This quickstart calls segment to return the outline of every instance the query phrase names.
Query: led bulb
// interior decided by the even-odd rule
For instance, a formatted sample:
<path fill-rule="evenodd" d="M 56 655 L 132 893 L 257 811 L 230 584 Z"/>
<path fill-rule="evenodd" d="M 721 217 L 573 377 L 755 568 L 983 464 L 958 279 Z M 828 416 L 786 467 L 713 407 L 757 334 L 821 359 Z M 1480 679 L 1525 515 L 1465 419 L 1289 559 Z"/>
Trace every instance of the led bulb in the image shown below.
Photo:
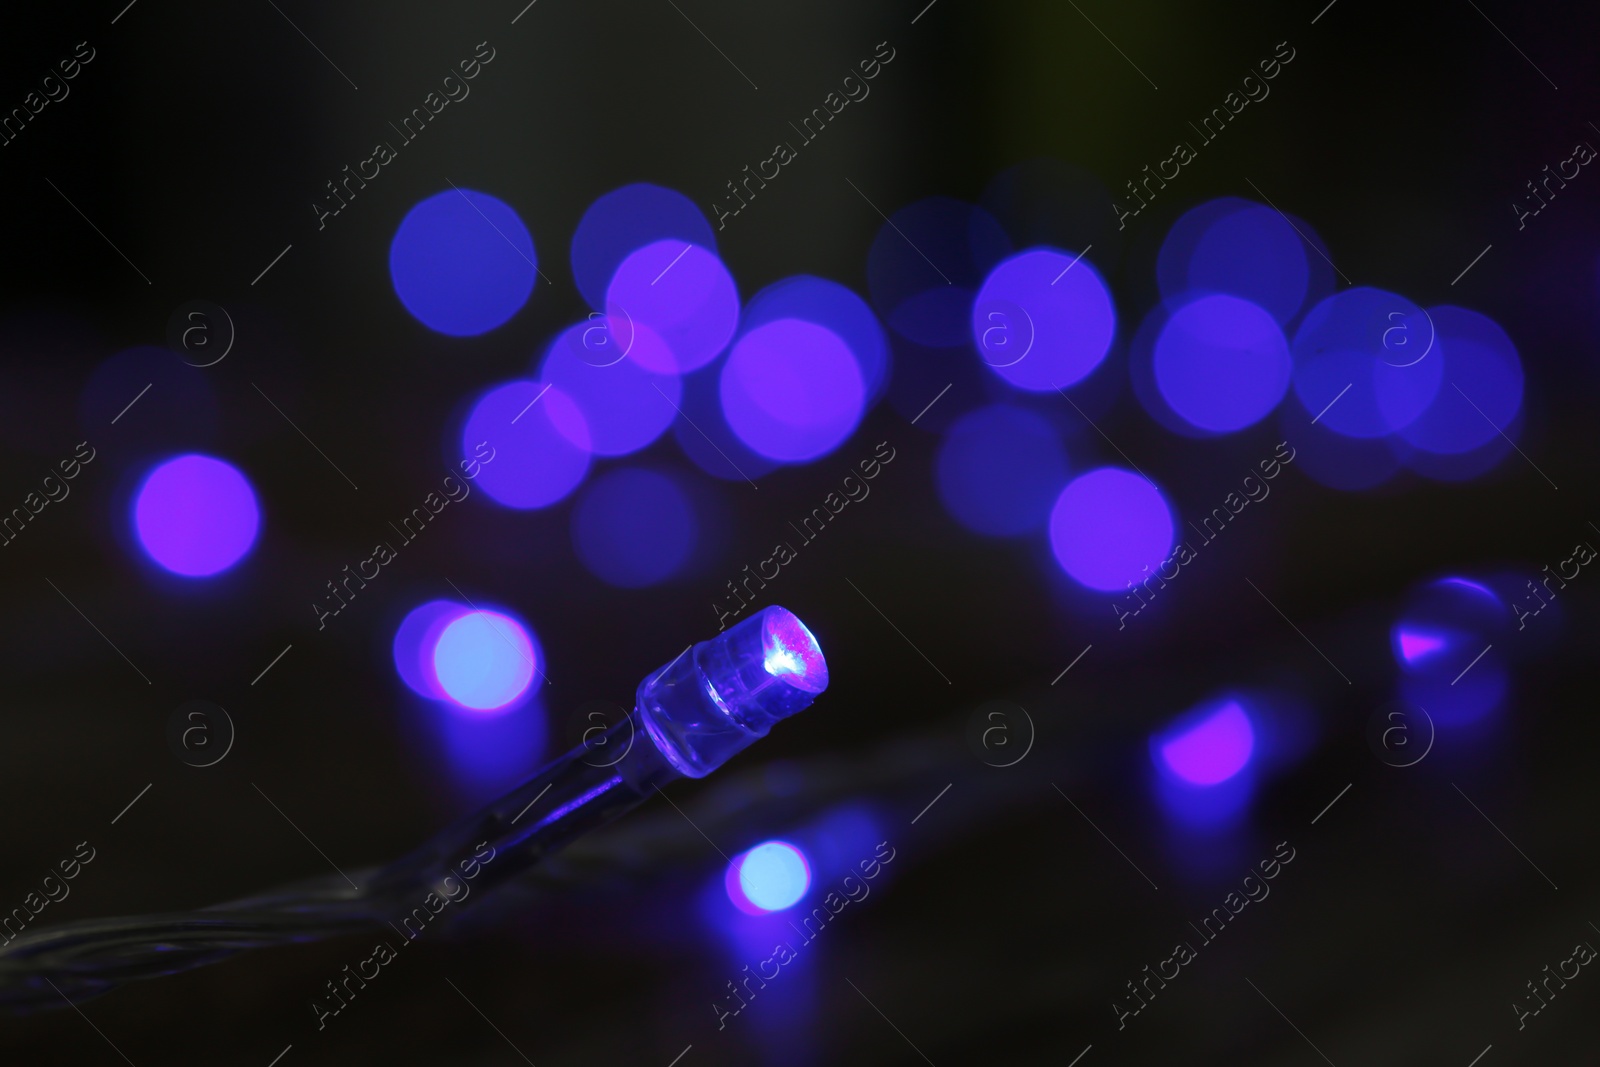
<path fill-rule="evenodd" d="M 782 607 L 771 606 L 712 639 L 696 645 L 644 680 L 637 693 L 637 711 L 653 740 L 672 766 L 687 776 L 702 777 L 765 734 L 773 724 L 804 709 L 828 686 L 828 668 L 816 638 L 795 615 Z"/>

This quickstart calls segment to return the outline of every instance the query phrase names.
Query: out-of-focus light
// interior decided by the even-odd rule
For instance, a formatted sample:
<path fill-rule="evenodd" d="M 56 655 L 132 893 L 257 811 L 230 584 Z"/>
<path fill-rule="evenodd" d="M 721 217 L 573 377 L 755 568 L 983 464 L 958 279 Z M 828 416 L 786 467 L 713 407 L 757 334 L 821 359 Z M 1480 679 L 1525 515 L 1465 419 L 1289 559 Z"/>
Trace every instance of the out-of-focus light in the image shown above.
<path fill-rule="evenodd" d="M 1296 331 L 1292 347 L 1295 362 L 1294 388 L 1299 401 L 1319 424 L 1336 433 L 1355 438 L 1378 438 L 1411 425 L 1440 395 L 1444 365 L 1434 317 L 1404 297 L 1374 288 L 1363 287 L 1341 291 L 1314 306 Z"/>
<path fill-rule="evenodd" d="M 1400 687 L 1401 695 L 1423 709 L 1442 727 L 1460 726 L 1482 718 L 1500 704 L 1509 686 L 1509 674 L 1501 652 L 1511 616 L 1501 598 L 1479 582 L 1455 575 L 1425 583 L 1412 592 L 1391 631 L 1391 643 L 1397 662 L 1403 669 Z"/>
<path fill-rule="evenodd" d="M 752 482 L 780 466 L 778 462 L 751 449 L 734 433 L 723 413 L 720 390 L 720 366 L 682 378 L 683 394 L 680 402 L 684 417 L 673 422 L 672 433 L 683 453 L 705 473 L 725 481 Z"/>
<path fill-rule="evenodd" d="M 1448 577 L 1439 580 L 1438 584 L 1442 586 L 1455 587 L 1478 593 L 1485 597 L 1498 606 L 1501 600 L 1495 593 L 1482 583 L 1462 577 Z"/>
<path fill-rule="evenodd" d="M 432 670 L 432 652 L 445 625 L 469 611 L 466 607 L 451 601 L 435 600 L 423 604 L 408 613 L 397 630 L 392 645 L 392 656 L 396 670 L 404 683 L 418 695 L 430 699 L 439 700 L 445 697 Z"/>
<path fill-rule="evenodd" d="M 1054 556 L 1067 575 L 1084 586 L 1100 591 L 1120 591 L 1154 571 L 1170 552 L 1173 541 L 1173 519 L 1171 509 L 1161 492 L 1141 475 L 1119 468 L 1107 467 L 1088 472 L 1069 483 L 1057 499 L 1049 519 L 1050 540 Z"/>
<path fill-rule="evenodd" d="M 593 320 L 565 329 L 549 346 L 539 368 L 540 381 L 556 386 L 584 414 L 581 426 L 558 420 L 555 428 L 572 432 L 571 443 L 600 455 L 623 455 L 642 449 L 663 433 L 676 417 L 682 392 L 681 380 L 675 373 L 652 373 L 620 350 L 604 324 Z M 590 345 L 597 333 L 608 335 L 598 350 Z"/>
<path fill-rule="evenodd" d="M 1304 240 L 1286 218 L 1274 209 L 1237 198 L 1223 198 L 1192 209 L 1173 225 L 1158 257 L 1157 274 L 1162 295 L 1170 300 L 1192 292 L 1222 293 L 1240 297 L 1266 310 L 1280 325 L 1291 321 L 1305 299 L 1310 273 Z"/>
<path fill-rule="evenodd" d="M 435 758 L 443 756 L 449 776 L 466 802 L 480 805 L 522 783 L 544 763 L 548 725 L 546 712 L 538 701 L 529 701 L 495 714 L 447 712 L 428 716 L 429 739 L 435 747 L 428 754 Z"/>
<path fill-rule="evenodd" d="M 828 682 L 827 666 L 818 642 L 809 629 L 793 613 L 773 612 L 767 616 L 763 629 L 763 666 L 769 675 L 787 678 L 790 683 L 808 692 L 820 693 L 826 689 Z"/>
<path fill-rule="evenodd" d="M 859 364 L 869 405 L 887 386 L 890 363 L 888 343 L 882 326 L 868 304 L 852 290 L 836 282 L 809 275 L 797 275 L 769 285 L 750 299 L 743 313 L 741 328 L 744 332 L 780 319 L 798 319 L 825 327 L 846 343 Z"/>
<path fill-rule="evenodd" d="M 985 274 L 1012 250 L 1010 241 L 997 221 L 981 208 L 947 197 L 931 197 L 895 211 L 875 237 L 868 254 L 868 287 L 873 305 L 891 329 L 914 343 L 934 347 L 960 346 L 969 336 L 971 301 Z"/>
<path fill-rule="evenodd" d="M 534 676 L 538 654 L 527 630 L 516 620 L 497 611 L 474 610 L 461 615 L 442 627 L 432 651 L 433 672 L 441 690 L 447 698 L 462 707 L 477 711 L 502 709 L 526 692 Z"/>
<path fill-rule="evenodd" d="M 1426 657 L 1445 649 L 1449 643 L 1447 635 L 1421 632 L 1397 626 L 1394 631 L 1394 640 L 1398 648 L 1401 660 L 1408 665 L 1415 664 Z"/>
<path fill-rule="evenodd" d="M 1458 483 L 1475 479 L 1494 469 L 1514 451 L 1514 441 L 1521 437 L 1523 415 L 1520 411 L 1505 428 L 1504 436 L 1498 435 L 1476 448 L 1464 452 L 1442 453 L 1416 447 L 1399 435 L 1388 441 L 1399 462 L 1405 467 L 1431 480 L 1448 483 Z"/>
<path fill-rule="evenodd" d="M 1289 387 L 1292 365 L 1287 343 L 1276 321 L 1266 310 L 1238 297 L 1219 294 L 1199 297 L 1172 312 L 1155 344 L 1154 373 L 1157 386 L 1173 411 L 1197 428 L 1216 433 L 1230 433 L 1254 424 L 1275 408 Z"/>
<path fill-rule="evenodd" d="M 1397 657 L 1402 663 L 1413 658 L 1405 656 L 1400 634 L 1442 638 L 1441 649 L 1422 649 L 1432 655 L 1445 650 L 1453 657 L 1461 657 L 1452 670 L 1460 670 L 1485 643 L 1494 641 L 1507 625 L 1509 613 L 1502 599 L 1482 583 L 1460 576 L 1448 576 L 1420 584 L 1408 594 L 1405 606 L 1391 632 Z"/>
<path fill-rule="evenodd" d="M 814 459 L 833 450 L 855 430 L 863 412 L 864 388 L 858 364 L 845 342 L 822 326 L 795 319 L 782 319 L 756 328 L 739 339 L 720 373 L 720 399 L 729 426 L 750 448 L 773 459 L 791 463 Z"/>
<path fill-rule="evenodd" d="M 689 198 L 674 190 L 647 183 L 634 183 L 605 194 L 589 206 L 574 232 L 570 252 L 574 280 L 585 301 L 596 310 L 604 310 L 607 288 L 618 267 L 632 253 L 649 244 L 664 240 L 692 243 L 716 252 L 717 246 L 713 231 L 701 210 Z"/>
<path fill-rule="evenodd" d="M 729 900 L 738 908 L 748 914 L 759 915 L 790 908 L 803 898 L 811 883 L 810 868 L 803 853 L 795 846 L 783 841 L 769 840 L 734 858 L 724 879 Z"/>
<path fill-rule="evenodd" d="M 598 477 L 579 498 L 572 515 L 573 546 L 585 566 L 605 583 L 624 588 L 639 588 L 663 582 L 677 573 L 689 559 L 699 529 L 691 503 L 676 482 L 665 475 L 647 469 L 621 468 Z"/>
<path fill-rule="evenodd" d="M 536 255 L 530 234 L 513 208 L 491 195 L 467 189 L 449 189 L 421 201 L 403 218 L 390 247 L 389 268 L 396 294 L 408 311 L 428 328 L 452 336 L 475 336 L 496 328 L 510 319 L 526 302 L 537 279 Z"/>
<path fill-rule="evenodd" d="M 1444 616 L 1465 614 L 1471 625 L 1485 633 L 1497 632 L 1504 624 L 1506 608 L 1502 598 L 1485 584 L 1462 576 L 1448 576 L 1425 583 L 1411 599 L 1411 610 Z"/>
<path fill-rule="evenodd" d="M 1316 749 L 1321 729 L 1321 718 L 1297 681 L 1289 685 L 1231 691 L 1228 697 L 1245 712 L 1253 737 L 1249 766 L 1252 776 L 1261 777 L 1285 773 L 1305 760 Z"/>
<path fill-rule="evenodd" d="M 951 427 L 939 451 L 936 467 L 938 493 L 947 510 L 962 524 L 978 533 L 994 536 L 1016 536 L 1043 526 L 1069 469 L 1059 435 L 1047 420 L 1032 411 L 1007 405 L 994 405 L 966 414 Z"/>
<path fill-rule="evenodd" d="M 1237 701 L 1228 700 L 1215 710 L 1202 712 L 1197 722 L 1193 717 L 1180 722 L 1174 729 L 1154 740 L 1153 747 L 1159 757 L 1159 766 L 1190 785 L 1210 787 L 1234 777 L 1248 765 L 1255 745 L 1255 738 L 1249 717 Z"/>
<path fill-rule="evenodd" d="M 228 463 L 208 456 L 191 454 L 172 459 L 155 468 L 145 479 L 136 496 L 133 518 L 138 538 L 148 556 L 167 571 L 186 577 L 208 577 L 232 567 L 250 550 L 257 536 L 260 518 L 256 497 L 244 475 Z"/>
<path fill-rule="evenodd" d="M 1403 698 L 1424 709 L 1438 726 L 1448 729 L 1463 727 L 1483 719 L 1500 706 L 1509 690 L 1509 674 L 1498 649 L 1487 651 L 1483 658 L 1457 681 L 1453 682 L 1441 673 L 1407 673 L 1400 679 L 1400 693 Z"/>
<path fill-rule="evenodd" d="M 716 254 L 703 246 L 679 239 L 655 241 L 629 254 L 618 267 L 607 287 L 605 309 L 613 334 L 633 336 L 629 358 L 655 373 L 686 373 L 711 361 L 726 347 L 738 324 L 739 298 L 734 280 Z"/>
<path fill-rule="evenodd" d="M 1457 307 L 1442 306 L 1427 309 L 1437 333 L 1437 349 L 1447 387 L 1441 387 L 1426 409 L 1400 433 L 1407 442 L 1423 451 L 1451 455 L 1468 452 L 1494 441 L 1511 426 L 1521 408 L 1523 381 L 1521 362 L 1513 342 L 1497 324 L 1481 314 Z"/>
<path fill-rule="evenodd" d="M 1256 776 L 1248 770 L 1211 786 L 1197 786 L 1184 780 L 1162 767 L 1158 767 L 1155 777 L 1156 799 L 1170 821 L 1182 828 L 1186 845 L 1200 845 L 1205 854 L 1190 854 L 1188 865 L 1204 869 L 1209 861 L 1215 867 L 1217 857 L 1214 849 L 1205 851 L 1205 847 L 1238 831 L 1248 814 L 1256 792 Z"/>
<path fill-rule="evenodd" d="M 1040 393 L 1065 388 L 1087 376 L 1105 357 L 1115 333 L 1116 317 L 1108 290 L 1093 266 L 1077 254 L 1048 249 L 1031 249 L 1003 261 L 987 276 L 972 305 L 971 335 L 981 358 L 1000 376 L 1018 388 Z"/>
<path fill-rule="evenodd" d="M 587 426 L 581 411 L 558 387 L 519 379 L 490 389 L 477 403 L 462 428 L 463 454 L 473 454 L 479 442 L 487 442 L 494 450 L 492 460 L 481 467 L 478 483 L 498 504 L 517 509 L 543 508 L 564 498 L 585 478 L 590 461 Z"/>
<path fill-rule="evenodd" d="M 1191 438 L 1210 438 L 1216 436 L 1213 432 L 1198 428 L 1173 410 L 1156 383 L 1154 361 L 1156 343 L 1162 336 L 1175 309 L 1164 302 L 1158 302 L 1148 310 L 1128 341 L 1125 364 L 1128 383 L 1139 404 L 1151 418 L 1172 433 Z"/>
<path fill-rule="evenodd" d="M 1357 438 L 1338 433 L 1326 427 L 1322 422 L 1311 422 L 1317 412 L 1307 412 L 1299 402 L 1280 405 L 1278 421 L 1281 438 L 1293 442 L 1296 454 L 1295 467 L 1323 486 L 1343 491 L 1358 491 L 1372 489 L 1388 481 L 1400 471 L 1402 465 L 1394 447 L 1394 438 Z"/>

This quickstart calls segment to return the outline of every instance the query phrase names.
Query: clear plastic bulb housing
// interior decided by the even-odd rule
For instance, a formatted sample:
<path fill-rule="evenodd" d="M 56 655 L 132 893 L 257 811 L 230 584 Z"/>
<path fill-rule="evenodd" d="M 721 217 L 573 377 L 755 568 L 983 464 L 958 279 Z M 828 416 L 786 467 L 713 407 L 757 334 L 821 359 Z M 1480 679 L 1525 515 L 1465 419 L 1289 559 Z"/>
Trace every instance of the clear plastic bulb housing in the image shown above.
<path fill-rule="evenodd" d="M 658 749 L 676 771 L 691 777 L 703 777 L 767 733 L 773 724 L 806 708 L 828 685 L 828 669 L 817 639 L 794 614 L 774 604 L 714 638 L 691 647 L 665 667 L 648 676 L 637 689 L 637 713 Z"/>

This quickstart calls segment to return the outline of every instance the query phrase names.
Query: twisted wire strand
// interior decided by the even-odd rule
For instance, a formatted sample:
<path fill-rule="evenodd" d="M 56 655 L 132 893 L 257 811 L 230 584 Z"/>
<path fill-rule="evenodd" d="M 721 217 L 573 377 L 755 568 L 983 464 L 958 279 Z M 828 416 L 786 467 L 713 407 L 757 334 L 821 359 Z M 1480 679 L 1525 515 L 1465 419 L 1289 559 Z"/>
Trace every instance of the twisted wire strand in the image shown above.
<path fill-rule="evenodd" d="M 0 950 L 0 1004 L 21 1011 L 60 1007 L 102 995 L 125 983 L 172 974 L 215 963 L 242 951 L 312 941 L 378 927 L 408 910 L 450 871 L 449 858 L 485 838 L 504 840 L 508 813 L 521 807 L 524 787 L 438 833 L 420 848 L 392 864 L 351 871 L 355 889 L 341 875 L 302 880 L 260 894 L 192 911 L 80 920 L 23 933 Z M 879 750 L 755 768 L 717 782 L 682 812 L 665 808 L 577 840 L 558 855 L 544 856 L 514 879 L 524 893 L 559 892 L 600 880 L 637 880 L 673 863 L 705 861 L 703 831 L 718 837 L 748 825 L 770 825 L 802 817 L 825 804 L 874 792 L 897 791 L 946 775 L 961 754 L 931 736 L 897 741 Z M 969 816 L 1006 799 L 998 793 L 967 808 Z"/>

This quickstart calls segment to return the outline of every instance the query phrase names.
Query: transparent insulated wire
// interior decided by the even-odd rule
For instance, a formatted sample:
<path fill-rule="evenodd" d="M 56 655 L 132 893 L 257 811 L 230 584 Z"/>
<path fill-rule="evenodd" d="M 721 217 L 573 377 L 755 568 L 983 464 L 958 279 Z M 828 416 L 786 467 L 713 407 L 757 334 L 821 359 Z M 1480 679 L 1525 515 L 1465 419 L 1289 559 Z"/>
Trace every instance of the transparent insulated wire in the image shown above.
<path fill-rule="evenodd" d="M 358 871 L 350 882 L 342 876 L 298 882 L 267 893 L 191 912 L 86 920 L 21 933 L 0 948 L 0 1003 L 43 1008 L 98 995 L 124 982 L 174 973 L 213 963 L 245 949 L 310 940 L 403 921 L 429 893 L 445 894 L 467 876 L 480 892 L 514 880 L 549 855 L 640 805 L 662 785 L 682 777 L 704 777 L 762 737 L 774 724 L 806 708 L 828 685 L 827 665 L 815 637 L 790 611 L 773 605 L 709 640 L 694 645 L 639 684 L 634 714 L 609 729 L 602 744 L 583 744 L 550 763 L 531 779 L 477 812 L 450 825 L 418 849 L 386 866 Z M 624 753 L 609 764 L 595 762 L 595 751 Z"/>

